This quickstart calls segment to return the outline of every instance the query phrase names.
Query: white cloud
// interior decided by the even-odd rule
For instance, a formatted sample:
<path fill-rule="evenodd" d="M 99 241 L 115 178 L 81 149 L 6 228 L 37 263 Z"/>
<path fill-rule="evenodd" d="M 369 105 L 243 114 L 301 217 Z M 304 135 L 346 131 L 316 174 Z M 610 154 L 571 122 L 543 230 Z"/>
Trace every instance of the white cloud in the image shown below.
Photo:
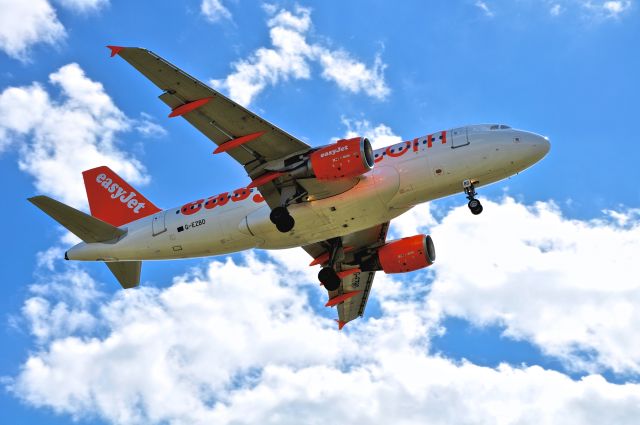
<path fill-rule="evenodd" d="M 0 0 L 0 49 L 12 58 L 24 61 L 29 60 L 29 51 L 32 46 L 38 44 L 57 45 L 66 38 L 66 30 L 57 17 L 56 11 L 49 0 Z M 61 6 L 73 12 L 84 13 L 97 11 L 109 3 L 109 0 L 55 0 Z"/>
<path fill-rule="evenodd" d="M 89 308 L 91 304 L 103 296 L 96 288 L 96 284 L 86 272 L 72 266 L 64 272 L 60 273 L 50 273 L 54 270 L 49 269 L 46 278 L 46 284 L 35 284 L 30 287 L 31 297 L 23 304 L 22 313 L 29 325 L 31 333 L 40 344 L 47 342 L 54 338 L 64 337 L 70 334 L 81 334 L 95 329 L 96 319 Z M 59 250 L 54 248 L 52 254 Z M 55 259 L 62 259 L 61 255 Z M 51 266 L 51 262 L 46 266 Z"/>
<path fill-rule="evenodd" d="M 561 5 L 559 4 L 554 4 L 550 6 L 549 13 L 553 16 L 558 16 L 562 13 L 563 9 Z"/>
<path fill-rule="evenodd" d="M 561 15 L 572 17 L 578 16 L 591 23 L 596 23 L 605 21 L 608 19 L 620 18 L 628 14 L 636 2 L 632 0 L 528 0 L 524 2 L 514 2 L 510 0 L 494 0 L 490 3 L 485 1 L 478 0 L 474 2 L 474 6 L 483 12 L 486 16 L 491 17 L 495 16 L 494 10 L 509 11 L 516 14 L 521 13 L 523 4 L 524 3 L 534 8 L 539 7 L 553 17 L 557 17 Z M 504 17 L 508 15 L 503 13 Z"/>
<path fill-rule="evenodd" d="M 165 136 L 168 132 L 162 126 L 156 123 L 154 118 L 150 115 L 143 112 L 140 118 L 135 123 L 135 130 L 145 137 L 150 138 L 157 138 Z"/>
<path fill-rule="evenodd" d="M 552 16 L 557 16 L 562 13 L 572 11 L 583 14 L 587 18 L 591 20 L 595 19 L 598 20 L 614 18 L 619 18 L 632 9 L 633 2 L 630 0 L 557 0 L 552 2 L 549 9 Z"/>
<path fill-rule="evenodd" d="M 615 1 L 605 1 L 602 5 L 603 10 L 607 16 L 615 18 L 619 17 L 622 13 L 630 9 L 631 5 L 631 0 L 617 0 Z"/>
<path fill-rule="evenodd" d="M 231 12 L 223 5 L 221 0 L 202 0 L 201 5 L 201 13 L 211 22 L 217 22 L 221 20 L 227 19 L 228 20 L 232 18 Z"/>
<path fill-rule="evenodd" d="M 438 264 L 430 270 L 436 274 L 429 298 L 429 306 L 436 315 L 461 317 L 478 326 L 495 325 L 504 327 L 508 337 L 530 341 L 538 346 L 547 354 L 563 359 L 572 369 L 593 371 L 607 369 L 620 373 L 640 374 L 640 313 L 636 307 L 640 302 L 640 282 L 633 273 L 640 250 L 640 220 L 635 212 L 607 213 L 618 221 L 605 220 L 585 221 L 565 219 L 553 203 L 538 202 L 534 207 L 527 207 L 509 198 L 499 203 L 483 200 L 484 212 L 479 216 L 472 216 L 465 205 L 452 210 L 436 225 L 416 227 L 414 233 L 428 230 L 435 240 Z M 403 216 L 396 220 L 400 223 L 407 219 Z M 412 232 L 407 224 L 405 232 Z"/>
<path fill-rule="evenodd" d="M 384 99 L 390 91 L 384 80 L 383 73 L 385 66 L 378 56 L 372 68 L 354 59 L 345 50 L 331 50 L 318 43 L 309 43 L 306 38 L 311 26 L 310 9 L 296 7 L 294 12 L 283 10 L 276 13 L 273 7 L 267 7 L 266 10 L 273 15 L 268 21 L 272 48 L 263 47 L 256 50 L 248 59 L 233 63 L 234 71 L 225 78 L 210 81 L 215 88 L 229 92 L 230 97 L 244 105 L 249 105 L 254 98 L 269 85 L 274 85 L 290 79 L 308 79 L 311 75 L 310 67 L 312 62 L 318 62 L 322 68 L 322 77 L 336 83 L 341 89 L 356 93 L 362 92 L 375 98 Z"/>
<path fill-rule="evenodd" d="M 65 38 L 66 33 L 64 28 L 58 19 L 55 11 L 47 0 L 0 0 L 0 49 L 10 56 L 23 61 L 27 59 L 29 49 L 32 45 L 40 43 L 54 45 Z"/>
<path fill-rule="evenodd" d="M 347 138 L 362 136 L 367 137 L 370 141 L 374 149 L 376 149 L 403 142 L 403 140 L 400 135 L 396 135 L 390 127 L 381 123 L 374 127 L 368 120 L 364 119 L 360 120 L 343 117 L 341 119 L 342 124 L 346 127 L 346 134 L 342 137 Z"/>
<path fill-rule="evenodd" d="M 87 276 L 78 276 L 90 290 L 74 301 L 70 293 L 56 294 L 45 284 L 26 302 L 25 307 L 42 298 L 51 304 L 36 305 L 24 314 L 42 345 L 26 359 L 18 376 L 8 381 L 9 389 L 30 405 L 50 408 L 78 419 L 97 416 L 111 423 L 128 424 L 146 423 L 295 424 L 310 418 L 323 423 L 338 419 L 345 424 L 432 423 L 499 423 L 634 424 L 640 412 L 640 384 L 614 385 L 595 374 L 576 381 L 562 374 L 537 367 L 481 367 L 467 362 L 457 363 L 428 353 L 428 337 L 433 325 L 425 314 L 424 300 L 390 296 L 382 298 L 383 317 L 356 321 L 346 331 L 338 332 L 331 320 L 313 312 L 308 292 L 291 283 L 287 263 L 260 262 L 250 253 L 241 265 L 231 260 L 211 262 L 207 267 L 176 278 L 167 289 L 142 288 L 117 292 L 113 298 L 100 301 L 103 294 L 93 291 L 95 283 Z M 70 304 L 50 322 L 40 320 L 60 296 Z M 80 329 L 72 319 L 86 311 L 90 326 Z M 381 276 L 377 286 L 393 283 Z M 99 308 L 86 307 L 96 302 Z"/>
<path fill-rule="evenodd" d="M 68 64 L 50 75 L 50 83 L 61 90 L 60 100 L 53 99 L 41 84 L 35 83 L 28 86 L 10 87 L 0 93 L 0 150 L 13 146 L 19 150 L 19 168 L 34 177 L 37 190 L 51 195 L 66 203 L 79 207 L 86 206 L 86 196 L 81 175 L 82 171 L 100 165 L 107 165 L 132 184 L 145 184 L 148 180 L 141 163 L 118 147 L 115 136 L 130 129 L 136 122 L 130 120 L 117 108 L 100 83 L 91 80 L 77 64 Z"/>
<path fill-rule="evenodd" d="M 109 4 L 109 0 L 54 0 L 55 2 L 68 9 L 72 11 L 81 13 L 94 12 Z"/>
<path fill-rule="evenodd" d="M 384 80 L 384 70 L 386 66 L 382 61 L 379 55 L 375 58 L 373 67 L 369 68 L 364 64 L 353 59 L 347 52 L 339 50 L 335 51 L 324 50 L 320 55 L 319 60 L 323 68 L 322 77 L 328 80 L 333 81 L 342 89 L 354 93 L 363 92 L 372 97 L 379 99 L 383 99 L 388 95 L 390 91 Z"/>
<path fill-rule="evenodd" d="M 478 0 L 475 2 L 475 6 L 481 10 L 487 17 L 493 17 L 494 15 L 493 11 L 490 9 L 486 2 Z"/>

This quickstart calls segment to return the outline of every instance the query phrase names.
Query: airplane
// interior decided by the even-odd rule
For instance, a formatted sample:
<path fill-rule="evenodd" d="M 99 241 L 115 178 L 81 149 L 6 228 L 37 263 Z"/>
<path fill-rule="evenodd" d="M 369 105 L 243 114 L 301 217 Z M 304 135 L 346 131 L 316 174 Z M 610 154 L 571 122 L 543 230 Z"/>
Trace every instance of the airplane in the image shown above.
<path fill-rule="evenodd" d="M 327 307 L 337 307 L 339 329 L 355 318 L 363 316 L 376 270 L 388 273 L 407 273 L 433 265 L 436 256 L 432 237 L 422 234 L 395 240 L 387 240 L 389 222 L 419 204 L 458 193 L 465 193 L 471 213 L 476 215 L 484 211 L 475 189 L 512 176 L 540 161 L 550 150 L 550 139 L 532 132 L 514 129 L 504 124 L 471 125 L 440 131 L 375 150 L 366 136 L 344 139 L 319 147 L 313 147 L 280 129 L 145 48 L 109 46 L 111 57 L 120 56 L 163 91 L 159 98 L 172 109 L 168 117 L 182 117 L 217 145 L 213 154 L 226 153 L 243 166 L 252 182 L 248 186 L 194 200 L 175 208 L 160 209 L 105 165 L 82 172 L 91 215 L 44 196 L 36 196 L 28 199 L 83 241 L 65 252 L 65 260 L 104 261 L 124 289 L 139 286 L 142 261 L 214 256 L 252 249 L 279 249 L 302 247 L 311 257 L 310 266 L 320 266 L 318 279 L 328 292 Z"/>

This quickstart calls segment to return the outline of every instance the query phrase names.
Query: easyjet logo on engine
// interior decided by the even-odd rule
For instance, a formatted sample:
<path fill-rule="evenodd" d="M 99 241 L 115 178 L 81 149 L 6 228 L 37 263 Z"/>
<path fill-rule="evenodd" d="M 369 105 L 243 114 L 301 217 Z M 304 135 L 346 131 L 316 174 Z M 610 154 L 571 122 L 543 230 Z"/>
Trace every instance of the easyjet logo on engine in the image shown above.
<path fill-rule="evenodd" d="M 321 153 L 320 156 L 321 158 L 334 155 L 340 152 L 348 150 L 348 146 L 340 146 L 329 151 Z"/>
<path fill-rule="evenodd" d="M 109 196 L 116 201 L 116 199 L 124 204 L 136 214 L 139 214 L 141 209 L 145 208 L 145 202 L 139 202 L 136 198 L 136 193 L 132 191 L 130 193 L 117 183 L 113 182 L 112 178 L 108 178 L 106 174 L 102 173 L 96 177 L 96 182 L 112 195 Z"/>

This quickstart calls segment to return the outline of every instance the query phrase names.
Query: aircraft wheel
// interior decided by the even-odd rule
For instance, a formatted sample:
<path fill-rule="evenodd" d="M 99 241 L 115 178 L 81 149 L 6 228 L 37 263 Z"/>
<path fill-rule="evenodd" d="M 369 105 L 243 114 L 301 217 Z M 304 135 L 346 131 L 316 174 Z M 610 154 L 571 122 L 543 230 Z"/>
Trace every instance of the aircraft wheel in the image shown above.
<path fill-rule="evenodd" d="M 287 215 L 278 219 L 278 220 L 275 224 L 278 230 L 283 233 L 286 233 L 292 230 L 295 224 L 295 221 L 293 217 L 289 215 Z"/>
<path fill-rule="evenodd" d="M 270 211 L 270 221 L 275 224 L 276 224 L 280 221 L 285 217 L 290 215 L 286 207 L 279 206 Z"/>
<path fill-rule="evenodd" d="M 473 199 L 469 201 L 468 206 L 471 211 L 473 215 L 478 215 L 483 212 L 483 208 L 479 200 L 475 199 Z"/>
<path fill-rule="evenodd" d="M 318 274 L 318 278 L 328 291 L 334 291 L 338 289 L 340 285 L 341 280 L 333 268 L 329 267 L 323 267 Z"/>

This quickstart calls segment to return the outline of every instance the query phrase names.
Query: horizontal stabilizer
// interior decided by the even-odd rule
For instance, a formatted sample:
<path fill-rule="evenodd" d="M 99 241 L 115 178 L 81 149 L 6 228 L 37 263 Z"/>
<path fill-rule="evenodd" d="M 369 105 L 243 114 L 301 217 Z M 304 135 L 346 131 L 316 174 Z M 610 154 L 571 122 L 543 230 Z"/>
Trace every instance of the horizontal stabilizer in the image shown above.
<path fill-rule="evenodd" d="M 140 281 L 141 267 L 142 261 L 123 261 L 121 262 L 107 262 L 105 263 L 124 289 L 132 288 L 138 286 Z"/>
<path fill-rule="evenodd" d="M 116 239 L 127 232 L 103 221 L 46 196 L 36 196 L 27 199 L 86 243 L 104 242 Z"/>

